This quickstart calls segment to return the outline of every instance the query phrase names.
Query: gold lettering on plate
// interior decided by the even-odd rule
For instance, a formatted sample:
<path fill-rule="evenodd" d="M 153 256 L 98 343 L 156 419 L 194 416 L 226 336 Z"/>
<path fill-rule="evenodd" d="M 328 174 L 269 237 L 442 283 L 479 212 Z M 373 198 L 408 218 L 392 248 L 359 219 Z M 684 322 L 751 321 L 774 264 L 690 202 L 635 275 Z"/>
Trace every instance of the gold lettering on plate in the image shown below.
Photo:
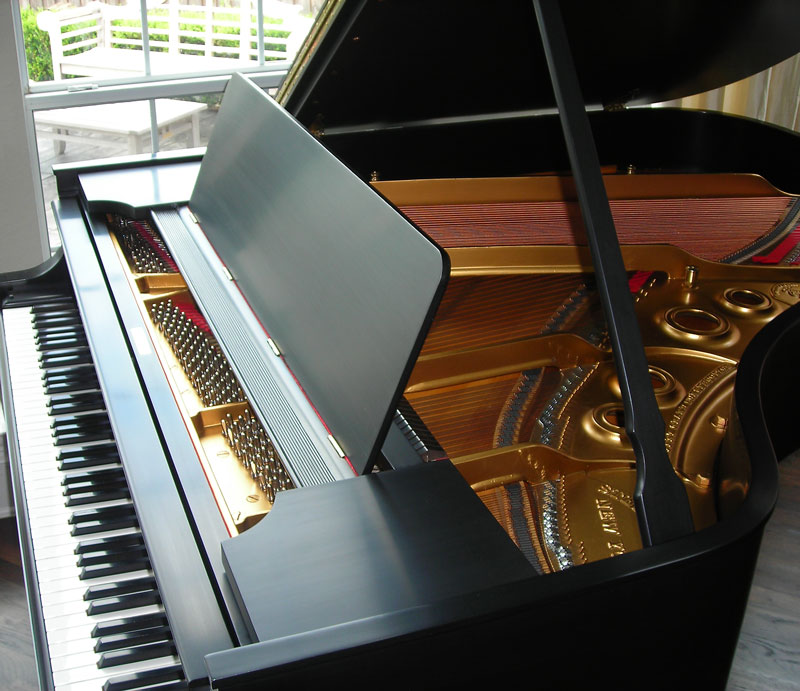
<path fill-rule="evenodd" d="M 789 300 L 796 300 L 800 299 L 800 283 L 780 283 L 772 286 L 771 291 L 774 297 L 778 299 Z"/>
<path fill-rule="evenodd" d="M 732 365 L 725 364 L 718 367 L 712 371 L 695 384 L 675 411 L 667 426 L 667 431 L 665 437 L 665 445 L 667 453 L 670 454 L 680 425 L 683 418 L 691 406 L 702 394 L 707 389 L 716 381 L 733 369 Z"/>
<path fill-rule="evenodd" d="M 633 510 L 633 502 L 631 497 L 623 491 L 613 487 L 606 482 L 598 487 L 598 495 L 595 499 L 598 515 L 603 532 L 611 536 L 606 543 L 611 556 L 625 554 L 625 548 L 614 507 L 613 501 L 616 501 Z"/>
<path fill-rule="evenodd" d="M 613 487 L 607 483 L 604 483 L 598 487 L 598 492 L 602 495 L 615 499 L 632 510 L 634 509 L 633 501 L 630 495 L 619 489 Z"/>
<path fill-rule="evenodd" d="M 625 553 L 624 543 L 619 539 L 618 541 L 609 541 L 607 544 L 611 555 L 614 556 L 620 555 Z"/>
<path fill-rule="evenodd" d="M 599 497 L 595 499 L 601 526 L 604 532 L 612 534 L 619 537 L 620 533 L 615 513 L 610 499 L 603 497 Z"/>

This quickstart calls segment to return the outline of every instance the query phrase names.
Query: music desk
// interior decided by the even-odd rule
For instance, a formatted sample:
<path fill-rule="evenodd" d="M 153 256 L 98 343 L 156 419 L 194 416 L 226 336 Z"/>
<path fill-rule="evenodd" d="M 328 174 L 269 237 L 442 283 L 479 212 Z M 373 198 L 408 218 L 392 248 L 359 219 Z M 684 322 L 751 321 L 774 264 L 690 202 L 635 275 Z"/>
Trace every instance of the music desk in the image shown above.
<path fill-rule="evenodd" d="M 150 135 L 150 110 L 148 101 L 136 101 L 40 111 L 35 113 L 36 132 L 40 136 L 54 140 L 54 147 L 57 154 L 63 153 L 67 142 L 97 143 L 102 142 L 117 142 L 120 137 L 127 137 L 129 154 L 142 153 L 144 139 Z M 171 136 L 191 131 L 192 147 L 199 147 L 199 114 L 206 109 L 206 104 L 172 99 L 156 99 L 156 113 L 159 135 L 167 133 Z"/>

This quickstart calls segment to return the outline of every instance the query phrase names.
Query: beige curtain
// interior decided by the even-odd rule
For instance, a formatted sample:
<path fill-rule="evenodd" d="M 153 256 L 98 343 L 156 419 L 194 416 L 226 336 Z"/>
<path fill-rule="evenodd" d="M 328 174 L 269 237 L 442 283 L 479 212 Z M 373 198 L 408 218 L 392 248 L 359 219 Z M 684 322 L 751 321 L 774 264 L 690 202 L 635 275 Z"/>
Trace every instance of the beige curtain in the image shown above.
<path fill-rule="evenodd" d="M 685 108 L 716 110 L 759 119 L 794 130 L 800 131 L 800 54 L 799 54 L 751 77 L 717 89 L 671 102 L 670 105 L 678 105 Z"/>

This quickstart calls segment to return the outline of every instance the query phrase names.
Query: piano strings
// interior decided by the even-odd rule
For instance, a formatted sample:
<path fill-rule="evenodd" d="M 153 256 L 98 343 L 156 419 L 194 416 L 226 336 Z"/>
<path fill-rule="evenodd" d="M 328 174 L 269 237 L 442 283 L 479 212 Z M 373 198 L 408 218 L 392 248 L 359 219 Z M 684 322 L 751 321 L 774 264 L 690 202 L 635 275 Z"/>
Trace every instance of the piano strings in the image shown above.
<path fill-rule="evenodd" d="M 131 273 L 131 286 L 147 313 L 154 328 L 151 337 L 158 346 L 160 357 L 169 363 L 164 369 L 170 373 L 176 397 L 189 429 L 196 435 L 195 447 L 211 483 L 230 532 L 234 534 L 253 525 L 269 512 L 278 492 L 293 488 L 293 483 L 269 435 L 248 404 L 246 395 L 204 316 L 188 291 L 164 242 L 149 222 L 109 215 L 108 222 Z"/>
<path fill-rule="evenodd" d="M 538 571 L 545 573 L 641 548 L 632 497 L 635 479 L 634 456 L 626 435 L 618 385 L 591 271 L 571 251 L 554 256 L 553 246 L 573 244 L 582 233 L 575 203 L 564 192 L 568 185 L 548 177 L 513 180 L 518 199 L 507 199 L 509 181 L 395 181 L 375 184 L 452 255 L 455 270 L 403 396 L 408 412 L 456 464 L 482 500 Z M 795 300 L 775 294 L 774 284 L 794 274 L 765 275 L 742 267 L 716 268 L 721 261 L 746 264 L 795 261 L 797 201 L 756 179 L 731 181 L 722 176 L 653 176 L 609 177 L 614 215 L 628 255 L 630 285 L 648 351 L 652 383 L 667 426 L 666 448 L 689 495 L 696 529 L 716 522 L 714 457 L 727 425 L 736 362 L 753 332 Z M 207 324 L 178 277 L 169 279 L 174 262 L 151 224 L 116 218 L 110 222 L 152 319 L 199 400 L 188 413 L 205 453 L 219 503 L 227 507 L 232 533 L 248 528 L 267 512 L 278 492 L 292 484 L 264 427 L 247 403 Z M 232 453 L 251 484 L 233 483 L 218 458 Z M 649 244 L 660 237 L 681 248 L 667 253 Z M 506 246 L 515 248 L 513 265 L 501 254 Z M 246 502 L 261 503 L 257 510 L 241 511 Z M 693 197 L 679 196 L 691 187 Z"/>
<path fill-rule="evenodd" d="M 535 568 L 546 573 L 641 548 L 632 497 L 635 483 L 634 455 L 626 435 L 621 396 L 590 268 L 576 252 L 557 252 L 557 247 L 581 242 L 582 230 L 576 202 L 569 195 L 569 182 L 537 177 L 527 179 L 408 181 L 379 182 L 375 185 L 452 255 L 454 273 L 405 391 L 406 399 Z M 793 273 L 766 274 L 741 267 L 722 268 L 719 262 L 788 265 L 796 252 L 798 201 L 757 179 L 726 181 L 738 189 L 720 187 L 725 176 L 644 176 L 608 176 L 608 185 L 650 366 L 651 382 L 665 422 L 667 451 L 689 495 L 696 529 L 716 523 L 715 492 L 721 479 L 714 472 L 716 453 L 727 428 L 737 362 L 750 338 L 764 323 L 796 301 L 777 298 L 776 287 Z M 668 257 L 656 243 L 661 240 L 681 249 Z M 738 467 L 736 483 L 746 482 L 747 469 Z M 679 196 L 692 186 L 692 198 Z"/>

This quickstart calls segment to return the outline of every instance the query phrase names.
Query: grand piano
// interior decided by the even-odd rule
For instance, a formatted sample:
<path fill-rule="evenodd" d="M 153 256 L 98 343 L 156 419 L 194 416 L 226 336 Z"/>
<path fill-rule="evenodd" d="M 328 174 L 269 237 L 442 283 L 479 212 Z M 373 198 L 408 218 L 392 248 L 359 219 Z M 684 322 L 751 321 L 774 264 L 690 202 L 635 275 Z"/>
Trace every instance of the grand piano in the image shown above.
<path fill-rule="evenodd" d="M 348 0 L 327 3 L 275 102 L 241 75 L 231 78 L 208 150 L 58 166 L 56 213 L 63 248 L 39 268 L 2 276 L 2 380 L 15 499 L 40 682 L 46 689 L 253 688 L 321 683 L 417 688 L 529 678 L 544 688 L 582 682 L 618 688 L 725 687 L 764 526 L 776 501 L 777 461 L 797 446 L 796 425 L 779 401 L 797 386 L 794 361 L 800 335 L 800 207 L 796 134 L 756 122 L 711 113 L 625 107 L 701 91 L 755 72 L 798 51 L 798 6 L 780 2 L 749 2 L 732 15 L 706 3 L 599 3 Z"/>

